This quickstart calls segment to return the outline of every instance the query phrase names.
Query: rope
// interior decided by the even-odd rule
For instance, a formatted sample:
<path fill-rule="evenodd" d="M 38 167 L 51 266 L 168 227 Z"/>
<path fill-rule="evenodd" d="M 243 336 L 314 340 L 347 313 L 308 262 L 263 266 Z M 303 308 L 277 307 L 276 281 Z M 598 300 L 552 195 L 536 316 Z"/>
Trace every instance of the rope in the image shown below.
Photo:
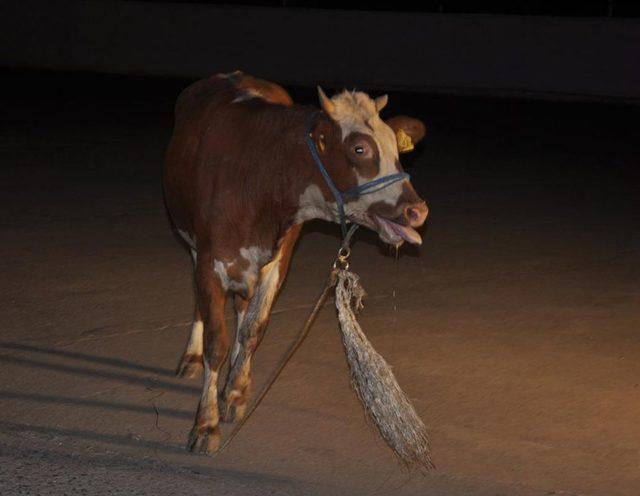
<path fill-rule="evenodd" d="M 363 308 L 362 299 L 366 295 L 356 274 L 346 269 L 340 269 L 337 274 L 336 295 L 336 305 L 344 349 L 352 380 L 352 386 L 361 402 L 368 417 L 372 420 L 380 435 L 402 463 L 408 467 L 424 472 L 433 467 L 426 428 L 410 401 L 399 385 L 392 371 L 391 367 L 375 349 L 366 337 L 357 320 L 356 314 Z"/>

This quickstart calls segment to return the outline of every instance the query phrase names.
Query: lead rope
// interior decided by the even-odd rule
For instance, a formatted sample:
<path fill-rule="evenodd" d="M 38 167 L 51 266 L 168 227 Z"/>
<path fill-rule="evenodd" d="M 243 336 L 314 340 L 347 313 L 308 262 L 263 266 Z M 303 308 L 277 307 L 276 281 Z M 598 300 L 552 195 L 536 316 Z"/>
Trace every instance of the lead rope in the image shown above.
<path fill-rule="evenodd" d="M 405 466 L 423 472 L 433 468 L 430 452 L 429 442 L 425 426 L 408 398 L 399 385 L 389 364 L 374 348 L 358 323 L 356 315 L 363 306 L 362 302 L 365 292 L 360 283 L 358 275 L 350 271 L 348 267 L 338 270 L 335 289 L 336 295 L 335 301 L 340 325 L 341 337 L 351 377 L 351 384 L 368 416 L 388 446 Z"/>

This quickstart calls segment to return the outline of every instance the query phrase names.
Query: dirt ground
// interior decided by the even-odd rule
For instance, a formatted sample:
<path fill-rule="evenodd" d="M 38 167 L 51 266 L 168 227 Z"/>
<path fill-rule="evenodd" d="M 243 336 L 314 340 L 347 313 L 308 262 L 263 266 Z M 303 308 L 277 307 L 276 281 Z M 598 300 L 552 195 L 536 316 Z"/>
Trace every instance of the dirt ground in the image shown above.
<path fill-rule="evenodd" d="M 353 250 L 353 267 L 370 293 L 361 323 L 374 345 L 387 359 L 430 430 L 436 470 L 426 477 L 402 471 L 367 422 L 352 391 L 331 305 L 325 308 L 306 342 L 229 450 L 215 459 L 189 454 L 184 448 L 198 399 L 200 380 L 177 380 L 172 374 L 186 339 L 193 305 L 190 258 L 172 236 L 163 208 L 160 184 L 162 156 L 171 128 L 172 103 L 182 82 L 101 77 L 12 74 L 2 95 L 0 229 L 0 292 L 0 494 L 307 495 L 634 495 L 640 494 L 640 237 L 638 108 L 599 104 L 551 103 L 391 94 L 390 113 L 404 110 L 424 119 L 430 128 L 427 141 L 408 162 L 416 189 L 428 200 L 431 211 L 422 249 L 402 248 L 398 261 L 370 232 L 359 232 Z M 338 226 L 307 225 L 254 367 L 256 384 L 259 388 L 300 326 L 322 286 L 337 247 Z M 312 92 L 300 90 L 295 96 L 310 101 Z"/>

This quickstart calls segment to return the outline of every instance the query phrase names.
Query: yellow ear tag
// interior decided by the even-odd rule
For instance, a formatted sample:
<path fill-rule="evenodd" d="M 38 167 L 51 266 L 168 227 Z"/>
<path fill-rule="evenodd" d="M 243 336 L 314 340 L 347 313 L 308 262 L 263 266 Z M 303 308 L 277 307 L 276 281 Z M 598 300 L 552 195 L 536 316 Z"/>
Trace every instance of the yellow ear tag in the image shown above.
<path fill-rule="evenodd" d="M 414 148 L 411 138 L 403 129 L 399 129 L 396 134 L 396 137 L 398 145 L 398 149 L 400 153 L 408 152 L 413 150 Z"/>
<path fill-rule="evenodd" d="M 324 152 L 325 148 L 324 135 L 320 135 L 318 142 L 318 147 L 321 152 Z"/>

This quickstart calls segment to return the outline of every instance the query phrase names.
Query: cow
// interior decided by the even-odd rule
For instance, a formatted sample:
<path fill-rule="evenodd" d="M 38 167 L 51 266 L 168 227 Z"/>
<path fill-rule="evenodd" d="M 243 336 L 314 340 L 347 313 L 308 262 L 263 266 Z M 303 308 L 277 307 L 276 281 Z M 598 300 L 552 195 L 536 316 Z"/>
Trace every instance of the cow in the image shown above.
<path fill-rule="evenodd" d="M 175 108 L 175 125 L 166 156 L 163 182 L 166 207 L 173 227 L 186 244 L 193 258 L 196 299 L 195 314 L 188 342 L 176 372 L 181 377 L 194 377 L 204 369 L 202 393 L 188 443 L 189 450 L 212 455 L 220 446 L 219 421 L 238 421 L 245 414 L 251 381 L 251 360 L 265 330 L 272 306 L 288 270 L 294 247 L 304 222 L 315 218 L 337 223 L 356 223 L 376 231 L 383 242 L 397 246 L 405 242 L 421 244 L 421 235 L 415 230 L 425 222 L 428 210 L 424 200 L 418 196 L 400 165 L 398 136 L 406 150 L 423 138 L 426 126 L 419 120 L 402 116 L 383 121 L 378 114 L 387 104 L 387 95 L 372 98 L 360 91 L 343 91 L 330 98 L 318 87 L 320 109 L 296 104 L 281 86 L 237 71 L 208 78 L 192 84 L 179 95 Z M 237 322 L 226 381 L 218 392 L 218 376 L 231 348 L 224 312 L 226 299 L 233 298 Z M 329 182 L 340 191 L 346 191 L 394 174 L 395 180 L 366 193 L 349 196 L 340 210 Z M 319 168 L 324 168 L 329 179 L 325 178 Z M 314 160 L 310 145 L 318 158 Z"/>

